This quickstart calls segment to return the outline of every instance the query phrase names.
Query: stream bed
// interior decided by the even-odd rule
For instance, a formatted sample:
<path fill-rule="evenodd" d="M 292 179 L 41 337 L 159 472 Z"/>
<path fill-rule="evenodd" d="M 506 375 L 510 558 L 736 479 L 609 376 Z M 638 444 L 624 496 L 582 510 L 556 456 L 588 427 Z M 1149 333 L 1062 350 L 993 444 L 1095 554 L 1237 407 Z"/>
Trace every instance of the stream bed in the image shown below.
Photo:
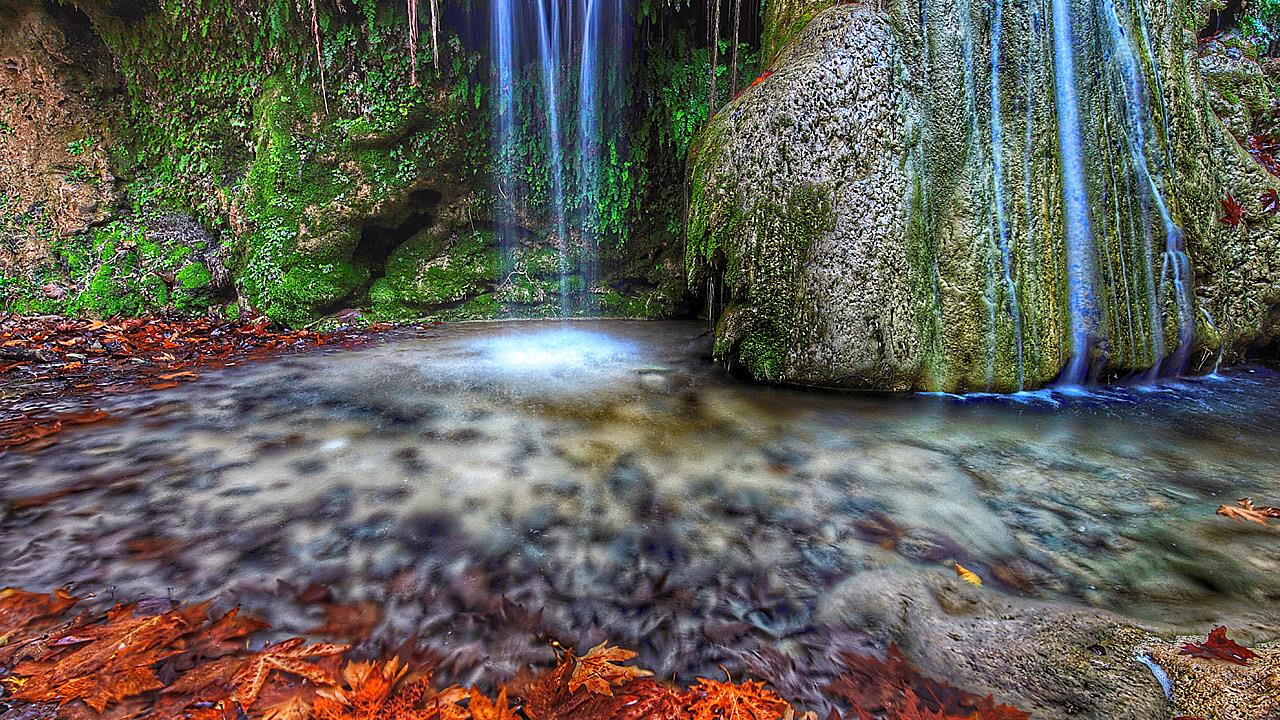
<path fill-rule="evenodd" d="M 1151 638 L 1201 633 L 1221 623 L 1253 643 L 1280 638 L 1280 530 L 1225 520 L 1214 509 L 1243 497 L 1280 505 L 1280 375 L 1249 366 L 1214 376 L 1084 394 L 1037 393 L 1010 397 L 874 396 L 774 388 L 737 382 L 710 361 L 706 328 L 689 322 L 467 323 L 430 328 L 359 351 L 320 352 L 216 371 L 174 389 L 94 399 L 113 421 L 66 430 L 55 445 L 0 454 L 0 584 L 42 591 L 63 586 L 107 600 L 165 596 L 242 605 L 287 635 L 368 622 L 373 647 L 430 646 L 445 677 L 462 682 L 502 681 L 526 663 L 548 664 L 556 643 L 584 648 L 605 640 L 640 651 L 639 662 L 667 679 L 746 674 L 766 679 L 799 702 L 833 674 L 841 652 L 881 652 L 892 641 L 927 672 L 1018 702 L 1041 717 L 1098 717 L 1106 702 L 1130 709 L 1113 717 L 1167 717 L 1163 689 L 1133 651 Z M 956 563 L 979 575 L 981 588 L 957 577 Z"/>

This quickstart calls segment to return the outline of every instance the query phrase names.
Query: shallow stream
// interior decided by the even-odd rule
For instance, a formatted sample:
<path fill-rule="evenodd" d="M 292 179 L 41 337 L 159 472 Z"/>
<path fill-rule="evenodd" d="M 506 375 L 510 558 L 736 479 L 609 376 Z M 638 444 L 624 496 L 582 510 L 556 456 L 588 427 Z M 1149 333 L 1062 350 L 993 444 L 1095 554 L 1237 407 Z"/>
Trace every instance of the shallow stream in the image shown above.
<path fill-rule="evenodd" d="M 369 602 L 381 611 L 374 643 L 421 642 L 441 655 L 444 674 L 465 681 L 501 679 L 525 662 L 547 663 L 553 641 L 582 648 L 606 638 L 641 651 L 641 661 L 664 678 L 748 672 L 803 694 L 801 676 L 825 673 L 838 649 L 880 649 L 893 640 L 935 671 L 942 665 L 921 639 L 965 613 L 994 617 L 991 659 L 1025 627 L 999 618 L 1086 616 L 1166 633 L 1202 633 L 1217 623 L 1261 640 L 1280 635 L 1280 531 L 1225 520 L 1214 509 L 1243 496 L 1280 505 L 1280 376 L 1259 367 L 1149 387 L 1070 395 L 1049 392 L 1015 397 L 870 396 L 772 388 L 736 382 L 709 361 L 705 328 L 692 323 L 606 322 L 451 324 L 358 351 L 319 353 L 219 371 L 175 389 L 110 397 L 100 403 L 116 420 L 66 431 L 51 447 L 0 455 L 0 586 L 72 589 L 120 599 L 167 595 L 242 604 L 289 634 L 322 625 L 324 608 L 307 602 L 317 586 L 344 603 Z M 1016 680 L 998 667 L 972 663 L 956 674 L 1000 691 Z M 940 597 L 917 614 L 876 605 Z M 979 589 L 956 578 L 957 562 L 983 578 Z"/>

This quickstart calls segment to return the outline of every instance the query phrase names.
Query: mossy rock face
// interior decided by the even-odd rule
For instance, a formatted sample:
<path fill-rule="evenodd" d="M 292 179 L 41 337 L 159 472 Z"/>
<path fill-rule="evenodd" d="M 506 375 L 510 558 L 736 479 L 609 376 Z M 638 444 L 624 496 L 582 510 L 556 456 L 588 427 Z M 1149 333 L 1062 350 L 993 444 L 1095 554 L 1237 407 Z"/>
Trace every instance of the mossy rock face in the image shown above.
<path fill-rule="evenodd" d="M 721 111 L 697 139 L 691 164 L 687 262 L 691 286 L 710 285 L 718 322 L 716 352 L 764 380 L 885 390 L 1018 390 L 1051 384 L 1077 354 L 1085 356 L 1093 379 L 1105 380 L 1161 369 L 1208 370 L 1221 348 L 1229 356 L 1280 334 L 1271 318 L 1280 302 L 1280 223 L 1250 207 L 1238 228 L 1219 223 L 1221 198 L 1256 197 L 1278 183 L 1243 151 L 1228 126 L 1257 123 L 1256 104 L 1273 90 L 1233 60 L 1208 61 L 1189 35 L 1203 9 L 1186 0 L 1141 0 L 1120 17 L 1095 0 L 1064 0 L 1078 39 L 1072 77 L 1079 100 L 1080 171 L 1066 170 L 1059 116 L 1052 43 L 1030 5 L 1001 2 L 997 18 L 988 6 L 950 0 L 926 4 L 894 2 L 879 7 L 785 1 L 772 6 L 764 34 L 786 44 L 773 59 L 773 73 Z M 1063 178 L 1073 173 L 1084 178 L 1088 218 L 1083 225 L 1066 219 Z M 822 222 L 796 222 L 797 193 L 822 198 L 829 208 Z M 1224 107 L 1243 114 L 1223 123 Z"/>
<path fill-rule="evenodd" d="M 766 62 L 773 59 L 802 32 L 811 20 L 819 13 L 836 4 L 836 0 L 769 0 L 764 7 L 764 30 L 762 40 L 762 56 Z"/>
<path fill-rule="evenodd" d="M 427 232 L 401 246 L 387 261 L 386 276 L 377 281 L 371 295 L 374 312 L 390 316 L 413 314 L 429 316 L 459 305 L 484 293 L 491 288 L 498 273 L 499 257 L 491 231 L 475 231 L 447 238 Z"/>

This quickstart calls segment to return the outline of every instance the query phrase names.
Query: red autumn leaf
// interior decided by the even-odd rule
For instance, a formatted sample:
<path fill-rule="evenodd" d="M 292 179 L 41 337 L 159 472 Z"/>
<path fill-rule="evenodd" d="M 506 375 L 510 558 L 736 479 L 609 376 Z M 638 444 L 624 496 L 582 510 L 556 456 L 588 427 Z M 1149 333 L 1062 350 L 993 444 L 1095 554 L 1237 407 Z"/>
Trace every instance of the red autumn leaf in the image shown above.
<path fill-rule="evenodd" d="M 232 679 L 235 689 L 232 698 L 248 709 L 253 705 L 267 678 L 273 671 L 289 673 L 321 686 L 331 684 L 331 672 L 311 660 L 341 655 L 349 648 L 345 645 L 317 644 L 306 646 L 304 638 L 293 638 L 266 647 L 248 660 Z"/>
<path fill-rule="evenodd" d="M 1249 659 L 1259 657 L 1256 653 L 1228 638 L 1225 627 L 1219 626 L 1210 632 L 1205 643 L 1184 644 L 1180 650 L 1180 654 L 1194 657 L 1228 662 L 1239 665 L 1247 665 Z"/>
<path fill-rule="evenodd" d="M 1267 214 L 1275 214 L 1280 211 L 1280 196 L 1275 189 L 1265 191 L 1261 194 L 1259 199 L 1261 206 L 1263 212 Z"/>
<path fill-rule="evenodd" d="M 766 688 L 762 682 L 748 680 L 738 684 L 701 678 L 684 694 L 683 699 L 692 720 L 780 720 L 787 709 L 787 703 L 774 693 Z"/>
<path fill-rule="evenodd" d="M 74 628 L 61 638 L 72 651 L 62 654 L 58 639 L 50 643 L 52 658 L 45 660 L 21 662 L 13 671 L 14 675 L 26 677 L 26 681 L 14 689 L 14 697 L 29 702 L 55 702 L 62 704 L 81 699 L 100 713 L 108 706 L 126 698 L 163 687 L 152 668 L 157 663 L 182 651 L 177 641 L 203 619 L 203 606 L 195 606 L 181 611 L 175 610 L 152 616 L 138 616 L 135 606 L 123 606 L 108 612 L 106 624 Z"/>
<path fill-rule="evenodd" d="M 533 676 L 520 675 L 507 686 L 510 692 L 522 700 L 522 711 L 529 720 L 585 720 L 595 718 L 613 718 L 626 701 L 623 697 L 596 694 L 591 692 L 571 692 L 567 686 L 575 668 L 575 658 L 570 651 L 562 655 L 556 667 Z"/>
<path fill-rule="evenodd" d="M 1223 215 L 1219 221 L 1224 225 L 1232 227 L 1237 227 L 1241 224 L 1243 217 L 1243 206 L 1235 199 L 1233 195 L 1229 194 L 1220 202 Z"/>
<path fill-rule="evenodd" d="M 1254 134 L 1250 134 L 1247 138 L 1245 146 L 1250 155 L 1269 172 L 1274 175 L 1280 176 L 1280 143 L 1270 136 Z"/>
<path fill-rule="evenodd" d="M 624 705 L 619 709 L 615 720 L 685 720 L 687 714 L 681 702 L 681 697 L 670 689 L 650 679 L 643 679 L 629 683 L 619 690 L 618 695 L 624 699 Z"/>
<path fill-rule="evenodd" d="M 971 718 L 983 720 L 1027 720 L 1031 715 L 1008 705 L 997 704 L 991 696 L 980 696 L 923 675 L 912 666 L 895 646 L 891 644 L 884 662 L 877 658 L 846 653 L 840 657 L 847 669 L 828 686 L 829 690 L 861 712 L 870 713 L 886 713 L 893 717 L 898 713 L 933 713 L 944 718 Z M 912 704 L 918 701 L 920 708 L 913 708 Z"/>

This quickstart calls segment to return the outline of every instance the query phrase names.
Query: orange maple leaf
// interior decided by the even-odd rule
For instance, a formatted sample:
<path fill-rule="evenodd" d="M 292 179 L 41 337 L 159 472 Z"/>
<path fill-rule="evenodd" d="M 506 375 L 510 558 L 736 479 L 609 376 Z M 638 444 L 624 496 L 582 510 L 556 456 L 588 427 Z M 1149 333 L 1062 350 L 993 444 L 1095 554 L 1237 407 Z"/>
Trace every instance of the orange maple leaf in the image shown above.
<path fill-rule="evenodd" d="M 1275 519 L 1280 518 L 1280 508 L 1261 506 L 1255 506 L 1252 498 L 1242 498 L 1237 501 L 1237 506 L 1222 505 L 1217 509 L 1218 514 L 1233 520 L 1251 522 L 1264 526 L 1268 526 L 1268 519 Z"/>
<path fill-rule="evenodd" d="M 758 681 L 745 681 L 740 684 L 700 678 L 685 694 L 685 704 L 690 711 L 692 720 L 781 720 L 789 705 Z"/>
<path fill-rule="evenodd" d="M 151 666 L 182 651 L 181 637 L 203 621 L 205 606 L 197 605 L 152 616 L 135 617 L 135 606 L 121 606 L 108 611 L 106 624 L 70 628 L 62 637 L 51 642 L 49 646 L 59 648 L 78 646 L 75 650 L 48 660 L 21 662 L 12 674 L 27 678 L 13 693 L 15 698 L 31 702 L 56 702 L 63 704 L 81 699 L 101 713 L 107 705 L 161 687 Z"/>
<path fill-rule="evenodd" d="M 382 664 L 371 662 L 350 662 L 342 669 L 342 677 L 345 687 L 328 687 L 320 689 L 310 717 L 316 720 L 382 720 L 389 717 L 398 720 L 466 720 L 469 716 L 466 709 L 459 704 L 470 696 L 470 692 L 454 686 L 438 692 L 431 687 L 428 677 L 401 686 L 401 682 L 409 672 L 409 668 L 396 657 Z"/>
<path fill-rule="evenodd" d="M 473 690 L 469 706 L 471 720 L 518 720 L 514 710 L 510 708 L 507 697 L 507 690 L 503 688 L 496 699 L 492 701 L 485 696 Z"/>
<path fill-rule="evenodd" d="M 634 667 L 618 665 L 635 657 L 638 653 L 628 650 L 608 646 L 607 642 L 603 642 L 587 652 L 584 656 L 576 658 L 576 664 L 568 684 L 569 691 L 573 693 L 584 687 L 591 693 L 609 696 L 613 696 L 612 686 L 623 684 L 631 680 L 652 675 L 649 671 Z"/>
<path fill-rule="evenodd" d="M 20 630 L 29 630 L 32 624 L 42 620 L 58 618 L 78 600 L 61 589 L 52 594 L 32 593 L 10 588 L 0 589 L 0 644 L 6 644 L 11 635 Z"/>
<path fill-rule="evenodd" d="M 387 701 L 395 687 L 408 671 L 408 667 L 401 664 L 400 659 L 396 657 L 381 665 L 371 662 L 350 662 L 342 669 L 342 678 L 346 687 L 328 687 L 320 690 L 318 704 L 323 704 L 327 713 L 337 715 L 341 713 L 338 706 L 366 713 L 380 708 Z"/>
<path fill-rule="evenodd" d="M 318 686 L 330 686 L 332 678 L 328 670 L 312 662 L 311 658 L 321 658 L 340 655 L 350 648 L 346 645 L 316 644 L 304 647 L 304 638 L 293 638 L 268 646 L 249 658 L 232 679 L 235 689 L 231 697 L 247 709 L 252 706 L 271 671 L 281 671 L 303 678 Z"/>

